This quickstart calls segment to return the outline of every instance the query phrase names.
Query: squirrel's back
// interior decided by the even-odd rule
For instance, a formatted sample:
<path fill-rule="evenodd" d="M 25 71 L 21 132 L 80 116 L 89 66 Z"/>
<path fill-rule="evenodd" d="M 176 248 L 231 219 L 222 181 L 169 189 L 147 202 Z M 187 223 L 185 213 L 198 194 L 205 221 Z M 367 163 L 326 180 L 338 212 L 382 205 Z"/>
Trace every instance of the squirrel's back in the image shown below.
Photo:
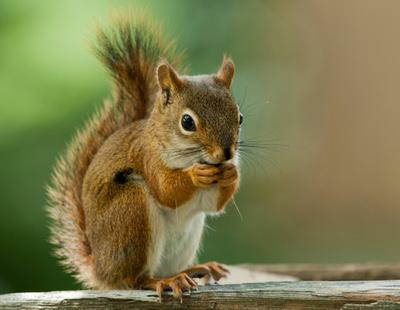
<path fill-rule="evenodd" d="M 142 16 L 127 16 L 119 15 L 109 29 L 98 29 L 94 50 L 96 55 L 106 67 L 114 82 L 114 91 L 112 99 L 105 101 L 104 105 L 75 137 L 69 146 L 66 154 L 58 160 L 48 192 L 50 205 L 48 211 L 52 220 L 51 229 L 52 243 L 56 245 L 56 253 L 61 259 L 63 264 L 69 272 L 73 273 L 78 280 L 88 286 L 92 286 L 93 280 L 91 265 L 91 248 L 85 232 L 85 216 L 82 201 L 82 190 L 83 180 L 87 170 L 95 155 L 106 140 L 115 132 L 133 122 L 147 117 L 152 108 L 153 102 L 158 90 L 155 74 L 156 66 L 160 58 L 165 58 L 171 63 L 177 65 L 180 58 L 176 52 L 173 43 L 165 44 L 158 27 L 152 25 Z"/>

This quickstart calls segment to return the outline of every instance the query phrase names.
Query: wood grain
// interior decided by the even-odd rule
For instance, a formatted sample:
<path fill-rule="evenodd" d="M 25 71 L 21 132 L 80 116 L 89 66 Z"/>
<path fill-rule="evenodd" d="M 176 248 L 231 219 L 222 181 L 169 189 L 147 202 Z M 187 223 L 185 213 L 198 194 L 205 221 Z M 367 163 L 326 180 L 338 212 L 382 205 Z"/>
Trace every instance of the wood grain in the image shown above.
<path fill-rule="evenodd" d="M 0 295 L 0 309 L 73 309 L 77 308 L 92 309 L 133 309 L 137 308 L 146 309 L 164 309 L 173 306 L 177 308 L 194 309 L 214 308 L 219 309 L 258 309 L 262 308 L 277 309 L 400 309 L 400 280 L 392 281 L 310 281 L 288 282 L 274 282 L 247 284 L 217 285 L 203 286 L 189 296 L 184 296 L 182 304 L 178 301 L 173 300 L 171 296 L 166 296 L 161 303 L 153 292 L 149 291 L 68 291 L 37 293 L 19 293 Z"/>
<path fill-rule="evenodd" d="M 389 280 L 400 279 L 400 263 L 366 263 L 362 264 L 286 264 L 241 264 L 240 267 L 253 271 L 260 272 L 266 272 L 275 274 L 279 274 L 287 276 L 292 276 L 301 280 L 332 280 L 336 281 L 345 280 Z"/>

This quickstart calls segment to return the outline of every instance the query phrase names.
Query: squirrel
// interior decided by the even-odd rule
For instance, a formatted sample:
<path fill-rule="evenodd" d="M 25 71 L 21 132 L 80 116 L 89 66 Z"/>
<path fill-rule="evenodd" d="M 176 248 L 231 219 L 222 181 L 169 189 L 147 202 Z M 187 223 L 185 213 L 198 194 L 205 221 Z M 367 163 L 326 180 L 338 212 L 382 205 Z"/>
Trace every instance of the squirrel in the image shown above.
<path fill-rule="evenodd" d="M 230 273 L 226 266 L 218 263 L 194 264 L 202 236 L 206 215 L 222 213 L 238 189 L 240 179 L 238 149 L 240 129 L 243 118 L 230 90 L 235 70 L 233 60 L 225 55 L 219 69 L 215 74 L 190 76 L 178 74 L 181 56 L 177 51 L 174 43 L 167 42 L 160 33 L 160 26 L 156 26 L 144 18 L 119 17 L 110 28 L 98 28 L 93 48 L 96 55 L 105 66 L 113 82 L 113 95 L 75 137 L 64 155 L 56 163 L 51 185 L 48 190 L 51 240 L 63 265 L 84 287 L 96 289 L 154 289 L 160 297 L 166 290 L 172 290 L 174 298 L 182 298 L 183 292 L 198 288 L 195 278 L 212 279 L 216 281 Z"/>

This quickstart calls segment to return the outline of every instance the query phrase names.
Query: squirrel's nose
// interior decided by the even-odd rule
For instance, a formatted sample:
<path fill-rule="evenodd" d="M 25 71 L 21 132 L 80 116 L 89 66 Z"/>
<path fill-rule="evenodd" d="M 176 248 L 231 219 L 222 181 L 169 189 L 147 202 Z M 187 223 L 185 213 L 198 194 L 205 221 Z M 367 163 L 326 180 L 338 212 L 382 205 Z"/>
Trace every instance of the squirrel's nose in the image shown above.
<path fill-rule="evenodd" d="M 230 160 L 232 157 L 232 151 L 230 147 L 226 147 L 228 148 L 224 148 L 223 151 L 225 159 L 226 160 Z"/>
<path fill-rule="evenodd" d="M 233 158 L 233 151 L 232 147 L 215 147 L 211 154 L 212 158 L 213 156 L 214 161 L 221 163 L 224 161 L 227 161 Z"/>

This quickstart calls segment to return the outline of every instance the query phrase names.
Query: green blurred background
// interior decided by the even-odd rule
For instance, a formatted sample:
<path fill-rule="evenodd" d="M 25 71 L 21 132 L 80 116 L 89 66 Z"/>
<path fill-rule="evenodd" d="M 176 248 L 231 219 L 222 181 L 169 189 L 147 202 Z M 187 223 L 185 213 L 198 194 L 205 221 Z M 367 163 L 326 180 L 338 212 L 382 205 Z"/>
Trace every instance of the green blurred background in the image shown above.
<path fill-rule="evenodd" d="M 244 137 L 270 143 L 270 148 L 257 151 L 243 163 L 243 178 L 241 190 L 236 199 L 241 214 L 231 205 L 224 216 L 209 220 L 199 260 L 218 260 L 230 264 L 248 262 L 256 263 L 396 261 L 400 255 L 398 244 L 400 211 L 399 119 L 398 77 L 400 72 L 398 33 L 400 21 L 396 15 L 400 7 L 399 1 L 385 0 L 385 6 L 374 0 L 333 1 L 317 0 L 293 1 L 93 1 L 49 1 L 24 1 L 2 0 L 0 4 L 0 292 L 61 290 L 79 287 L 59 267 L 48 243 L 48 222 L 44 207 L 46 203 L 45 188 L 57 155 L 61 153 L 74 133 L 110 93 L 110 82 L 104 71 L 88 49 L 94 24 L 106 20 L 109 9 L 143 7 L 157 20 L 162 21 L 168 34 L 176 37 L 180 47 L 186 49 L 190 74 L 213 72 L 217 69 L 224 53 L 229 53 L 235 60 L 237 73 L 234 84 L 235 97 L 241 102 L 244 118 Z"/>

